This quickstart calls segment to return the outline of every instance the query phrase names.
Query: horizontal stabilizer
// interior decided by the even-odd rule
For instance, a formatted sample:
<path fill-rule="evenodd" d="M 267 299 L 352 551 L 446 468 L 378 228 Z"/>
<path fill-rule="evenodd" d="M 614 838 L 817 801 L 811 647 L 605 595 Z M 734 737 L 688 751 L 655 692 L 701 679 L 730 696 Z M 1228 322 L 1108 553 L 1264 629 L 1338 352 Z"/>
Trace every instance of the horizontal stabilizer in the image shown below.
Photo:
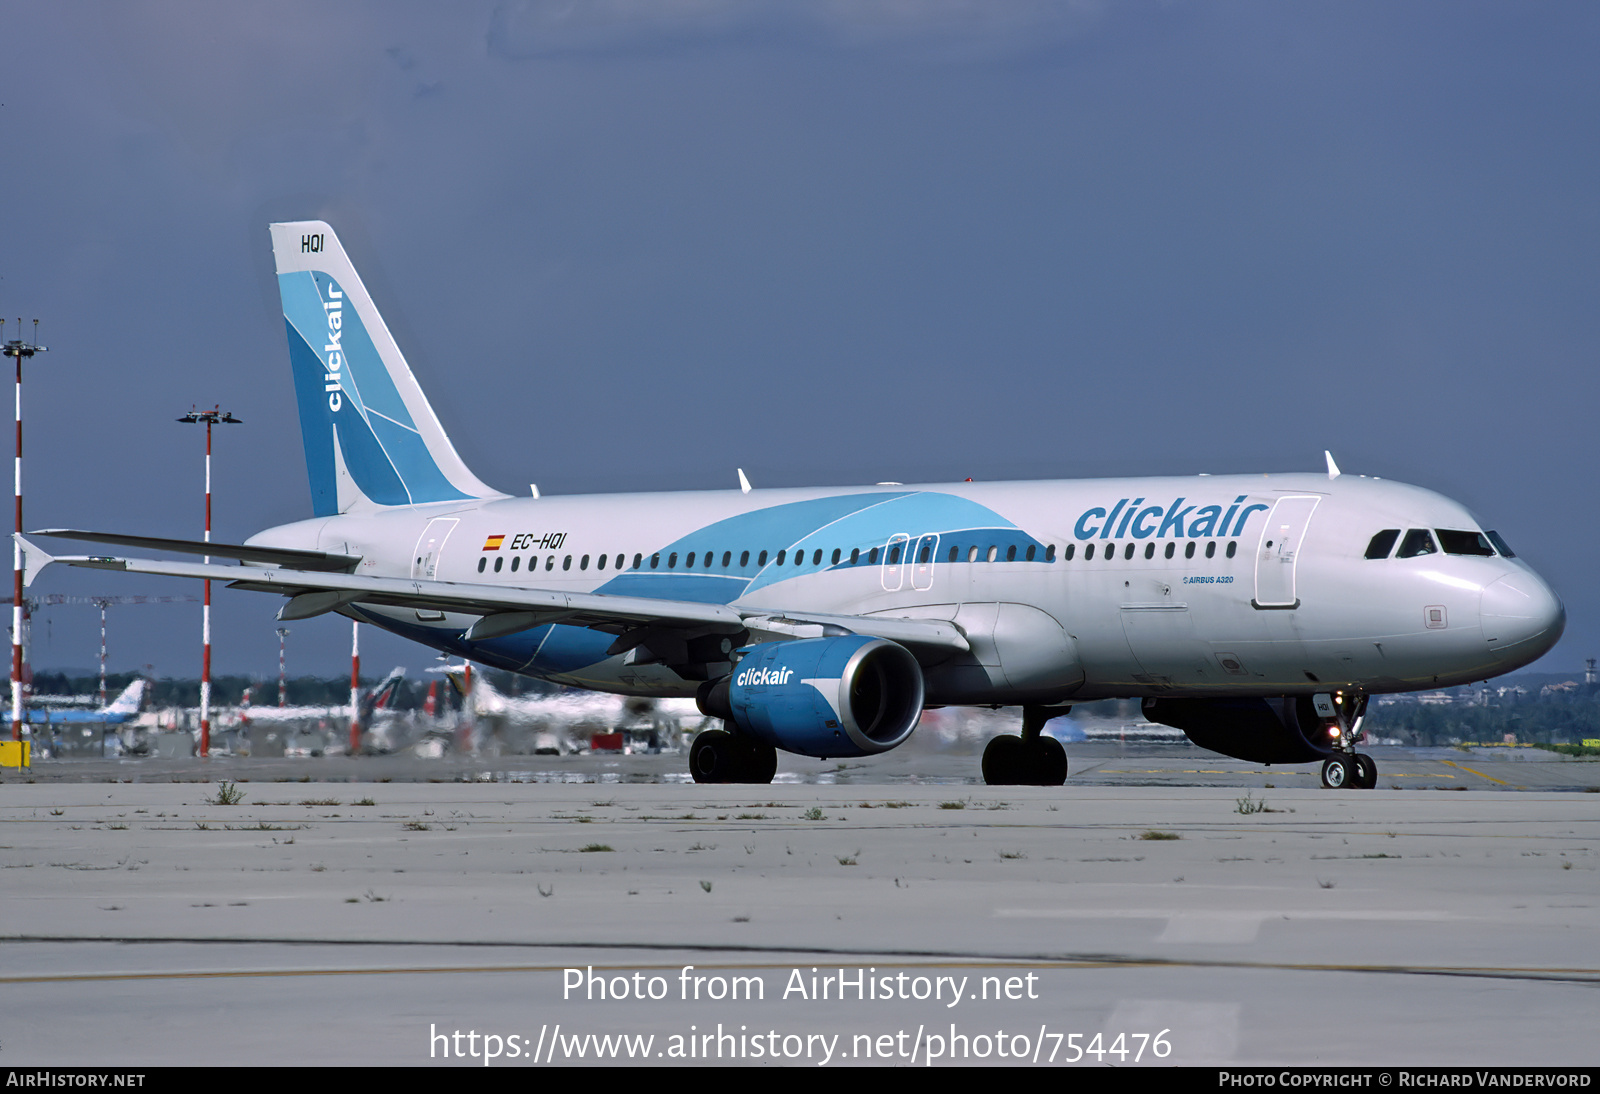
<path fill-rule="evenodd" d="M 165 538 L 136 536 L 65 529 L 45 529 L 28 534 L 40 535 L 143 549 L 212 556 L 316 572 L 350 573 L 360 561 L 360 557 L 313 551 Z"/>

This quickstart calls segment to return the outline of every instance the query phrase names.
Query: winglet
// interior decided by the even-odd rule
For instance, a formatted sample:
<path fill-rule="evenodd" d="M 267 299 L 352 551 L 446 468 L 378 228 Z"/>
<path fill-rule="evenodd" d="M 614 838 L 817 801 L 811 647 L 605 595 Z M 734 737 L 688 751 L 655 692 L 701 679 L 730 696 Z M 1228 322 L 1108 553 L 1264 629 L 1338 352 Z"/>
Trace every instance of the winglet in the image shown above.
<path fill-rule="evenodd" d="M 1325 450 L 1325 456 L 1327 464 L 1328 476 L 1330 480 L 1337 479 L 1341 473 L 1330 451 Z"/>
<path fill-rule="evenodd" d="M 747 494 L 751 492 L 752 487 L 750 482 L 742 468 L 737 470 L 742 493 Z"/>
<path fill-rule="evenodd" d="M 19 533 L 13 533 L 13 537 L 21 550 L 23 566 L 23 586 L 30 587 L 41 571 L 56 559 Z"/>

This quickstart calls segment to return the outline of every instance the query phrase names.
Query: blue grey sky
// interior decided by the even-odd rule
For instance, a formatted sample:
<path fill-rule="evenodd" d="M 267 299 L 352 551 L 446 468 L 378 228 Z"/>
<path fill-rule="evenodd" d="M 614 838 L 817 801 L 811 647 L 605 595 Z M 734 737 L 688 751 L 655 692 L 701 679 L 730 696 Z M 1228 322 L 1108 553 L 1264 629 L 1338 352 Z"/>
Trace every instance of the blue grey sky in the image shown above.
<path fill-rule="evenodd" d="M 0 71 L 6 221 L 0 231 L 0 315 L 41 317 L 49 355 L 28 374 L 27 523 L 198 536 L 203 435 L 172 420 L 194 404 L 223 406 L 246 421 L 218 436 L 216 537 L 230 540 L 310 513 L 266 223 L 320 216 L 336 227 L 464 458 L 487 482 L 514 493 L 729 487 L 739 465 L 760 485 L 1316 470 L 1330 447 L 1344 469 L 1427 485 L 1467 503 L 1552 582 L 1569 606 L 1568 637 L 1537 667 L 1561 672 L 1600 652 L 1600 602 L 1586 563 L 1600 535 L 1593 499 L 1600 245 L 1600 7 L 1583 3 L 1259 3 L 918 0 L 539 0 L 504 3 L 4 3 L 8 58 Z M 188 605 L 113 609 L 112 668 L 198 673 L 198 608 Z M 274 597 L 218 591 L 217 672 L 275 673 Z M 98 648 L 93 609 L 58 607 L 37 623 L 35 663 L 90 666 Z M 332 618 L 294 624 L 291 672 L 344 672 L 349 624 Z M 50 572 L 39 592 L 192 592 L 181 582 Z M 372 670 L 432 664 L 428 651 L 367 631 L 363 659 Z"/>

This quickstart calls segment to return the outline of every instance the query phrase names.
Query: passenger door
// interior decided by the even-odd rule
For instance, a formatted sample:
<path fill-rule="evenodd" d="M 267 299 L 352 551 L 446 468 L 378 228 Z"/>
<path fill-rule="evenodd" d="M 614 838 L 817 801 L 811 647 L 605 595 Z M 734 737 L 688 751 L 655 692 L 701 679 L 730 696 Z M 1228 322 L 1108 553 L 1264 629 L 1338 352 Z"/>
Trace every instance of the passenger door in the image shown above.
<path fill-rule="evenodd" d="M 1263 530 L 1256 560 L 1256 594 L 1252 604 L 1259 609 L 1292 609 L 1299 606 L 1296 582 L 1297 565 L 1314 511 L 1321 498 L 1314 496 L 1285 496 L 1277 501 Z"/>

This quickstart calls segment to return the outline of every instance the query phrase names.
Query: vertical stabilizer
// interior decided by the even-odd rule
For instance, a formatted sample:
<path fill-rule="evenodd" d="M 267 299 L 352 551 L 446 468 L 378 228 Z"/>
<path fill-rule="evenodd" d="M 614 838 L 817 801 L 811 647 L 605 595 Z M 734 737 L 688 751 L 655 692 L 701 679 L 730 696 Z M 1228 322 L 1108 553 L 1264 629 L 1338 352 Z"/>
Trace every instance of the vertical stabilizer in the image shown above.
<path fill-rule="evenodd" d="M 315 515 L 325 516 L 356 509 L 460 501 L 503 496 L 484 485 L 459 458 L 332 229 L 322 221 L 278 223 L 270 225 Z"/>

